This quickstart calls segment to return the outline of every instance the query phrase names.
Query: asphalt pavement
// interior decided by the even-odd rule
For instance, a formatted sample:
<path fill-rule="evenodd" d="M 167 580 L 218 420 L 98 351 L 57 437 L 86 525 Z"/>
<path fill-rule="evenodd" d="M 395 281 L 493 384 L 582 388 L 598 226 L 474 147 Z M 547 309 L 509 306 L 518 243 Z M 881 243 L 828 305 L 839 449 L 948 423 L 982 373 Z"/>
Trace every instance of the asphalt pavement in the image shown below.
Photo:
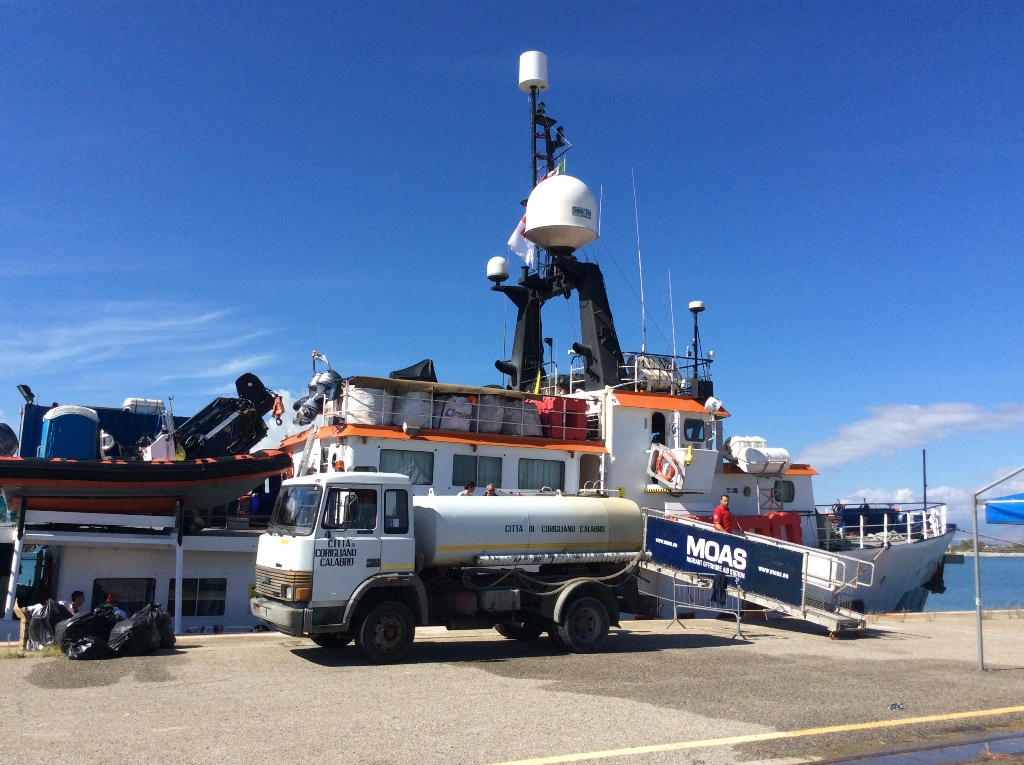
<path fill-rule="evenodd" d="M 734 623 L 706 620 L 633 622 L 613 631 L 602 654 L 566 656 L 545 639 L 527 644 L 506 640 L 493 631 L 447 632 L 438 628 L 420 629 L 408 662 L 391 666 L 369 666 L 353 646 L 331 651 L 277 634 L 180 636 L 176 648 L 143 657 L 81 663 L 61 658 L 0 659 L 0 763 L 344 763 L 354 765 L 479 765 L 574 762 L 710 765 L 741 762 L 796 763 L 1024 729 L 1024 620 L 1018 612 L 1000 612 L 983 622 L 987 671 L 979 671 L 973 614 L 913 615 L 872 618 L 862 638 L 830 640 L 821 629 L 789 620 L 744 623 L 745 640 L 732 639 Z"/>

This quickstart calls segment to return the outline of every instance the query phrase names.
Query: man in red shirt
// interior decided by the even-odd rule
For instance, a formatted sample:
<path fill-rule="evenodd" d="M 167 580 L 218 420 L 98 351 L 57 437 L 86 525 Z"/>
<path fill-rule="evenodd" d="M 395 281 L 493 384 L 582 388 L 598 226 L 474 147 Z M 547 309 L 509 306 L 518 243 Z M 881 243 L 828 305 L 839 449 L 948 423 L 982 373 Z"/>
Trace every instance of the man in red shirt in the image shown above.
<path fill-rule="evenodd" d="M 738 535 L 744 536 L 742 529 L 734 518 L 729 509 L 729 504 L 730 500 L 728 495 L 722 495 L 720 499 L 720 503 L 714 510 L 712 518 L 715 530 Z"/>

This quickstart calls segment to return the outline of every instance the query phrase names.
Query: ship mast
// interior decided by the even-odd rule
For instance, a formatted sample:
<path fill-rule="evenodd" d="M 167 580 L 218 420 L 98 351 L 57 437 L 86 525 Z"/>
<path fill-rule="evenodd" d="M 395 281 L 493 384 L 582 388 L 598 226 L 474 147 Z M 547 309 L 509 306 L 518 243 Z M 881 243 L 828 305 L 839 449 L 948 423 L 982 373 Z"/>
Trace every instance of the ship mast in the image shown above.
<path fill-rule="evenodd" d="M 492 290 L 504 293 L 517 308 L 517 320 L 511 359 L 495 361 L 496 369 L 509 376 L 511 388 L 526 391 L 535 390 L 544 380 L 544 343 L 540 309 L 549 299 L 560 295 L 567 299 L 574 290 L 579 298 L 581 342 L 572 344 L 574 352 L 583 359 L 585 367 L 585 389 L 595 390 L 620 383 L 623 359 L 616 333 L 602 274 L 598 265 L 577 260 L 572 247 L 552 246 L 544 248 L 544 257 L 537 259 L 535 268 L 524 267 L 517 286 L 501 284 L 508 276 L 507 270 L 488 268 L 488 275 L 495 283 Z M 560 127 L 551 132 L 557 121 L 546 115 L 544 102 L 537 102 L 537 95 L 547 89 L 547 59 L 543 53 L 531 51 L 521 55 L 519 89 L 529 94 L 531 114 L 531 186 L 534 190 L 545 179 L 559 174 L 558 162 L 571 147 Z M 570 179 L 585 189 L 578 180 Z"/>

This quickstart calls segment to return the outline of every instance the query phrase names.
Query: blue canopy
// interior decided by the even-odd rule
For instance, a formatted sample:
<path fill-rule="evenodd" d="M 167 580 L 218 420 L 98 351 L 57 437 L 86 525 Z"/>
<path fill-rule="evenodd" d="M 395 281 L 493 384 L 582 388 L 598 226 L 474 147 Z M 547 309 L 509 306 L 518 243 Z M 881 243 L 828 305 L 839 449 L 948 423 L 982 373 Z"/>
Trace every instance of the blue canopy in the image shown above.
<path fill-rule="evenodd" d="M 1024 493 L 986 500 L 986 514 L 985 518 L 987 523 L 1016 524 L 1024 524 Z"/>

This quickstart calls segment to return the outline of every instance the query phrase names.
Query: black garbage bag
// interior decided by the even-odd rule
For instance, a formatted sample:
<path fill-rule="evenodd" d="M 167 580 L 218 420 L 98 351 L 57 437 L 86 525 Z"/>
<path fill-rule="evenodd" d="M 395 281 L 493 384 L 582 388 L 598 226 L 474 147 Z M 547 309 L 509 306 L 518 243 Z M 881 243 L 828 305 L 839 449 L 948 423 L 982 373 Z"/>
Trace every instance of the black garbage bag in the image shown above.
<path fill-rule="evenodd" d="M 160 648 L 164 649 L 173 648 L 176 642 L 176 637 L 174 632 L 172 615 L 158 606 L 156 612 L 156 618 L 155 623 L 160 636 Z"/>
<path fill-rule="evenodd" d="M 69 659 L 76 660 L 98 660 L 111 658 L 113 653 L 106 641 L 93 637 L 85 637 L 70 644 L 65 652 Z"/>
<path fill-rule="evenodd" d="M 78 614 L 58 624 L 55 631 L 55 641 L 59 643 L 62 650 L 66 653 L 72 645 L 86 638 L 93 638 L 106 643 L 109 638 L 111 630 L 115 624 L 119 621 L 119 617 L 115 614 L 112 606 L 103 604 L 89 612 Z"/>
<path fill-rule="evenodd" d="M 109 635 L 108 644 L 113 653 L 118 656 L 134 656 L 152 653 L 161 647 L 161 636 L 156 625 L 157 615 L 157 609 L 152 605 L 147 605 L 128 619 L 114 625 Z"/>
<path fill-rule="evenodd" d="M 28 630 L 29 641 L 28 646 L 29 650 L 38 650 L 46 646 L 52 645 L 55 641 L 56 628 L 59 623 L 72 617 L 71 611 L 67 607 L 50 598 L 42 607 L 29 621 Z"/>

